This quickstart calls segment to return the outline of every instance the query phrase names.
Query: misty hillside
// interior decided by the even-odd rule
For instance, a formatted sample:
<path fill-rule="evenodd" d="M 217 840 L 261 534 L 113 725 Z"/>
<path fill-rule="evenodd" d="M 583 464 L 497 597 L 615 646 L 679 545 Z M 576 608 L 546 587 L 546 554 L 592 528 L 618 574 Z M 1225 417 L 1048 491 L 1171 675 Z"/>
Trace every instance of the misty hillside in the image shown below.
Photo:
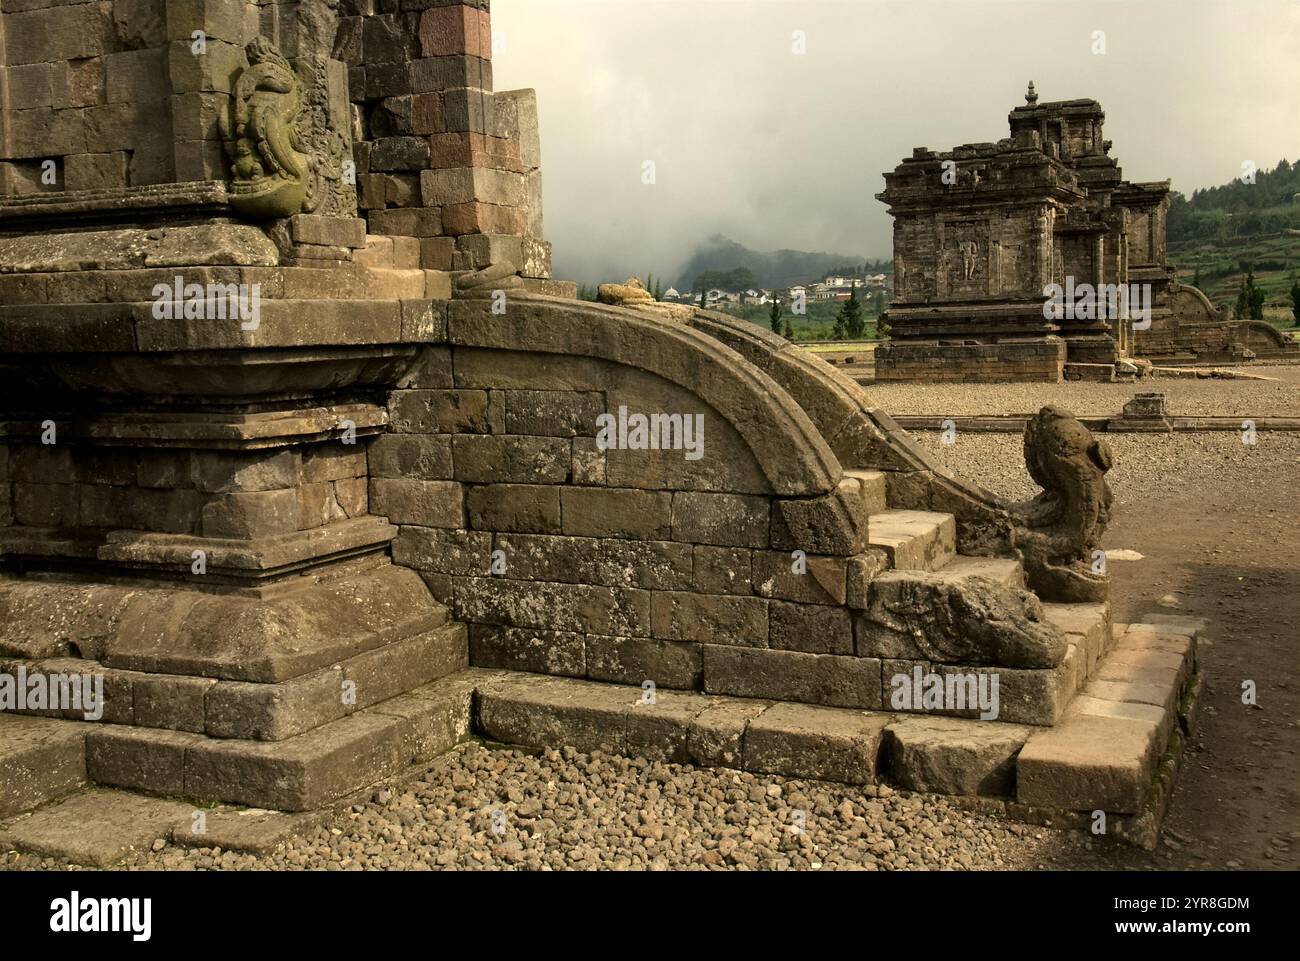
<path fill-rule="evenodd" d="M 753 250 L 726 237 L 716 235 L 700 244 L 678 273 L 675 285 L 684 291 L 692 289 L 696 278 L 707 272 L 723 272 L 742 267 L 750 270 L 757 285 L 766 288 L 783 287 L 820 278 L 830 271 L 856 266 L 860 269 L 869 259 L 860 254 L 847 254 L 799 251 L 786 249 L 766 252 Z M 875 268 L 883 272 L 890 266 L 882 262 Z"/>

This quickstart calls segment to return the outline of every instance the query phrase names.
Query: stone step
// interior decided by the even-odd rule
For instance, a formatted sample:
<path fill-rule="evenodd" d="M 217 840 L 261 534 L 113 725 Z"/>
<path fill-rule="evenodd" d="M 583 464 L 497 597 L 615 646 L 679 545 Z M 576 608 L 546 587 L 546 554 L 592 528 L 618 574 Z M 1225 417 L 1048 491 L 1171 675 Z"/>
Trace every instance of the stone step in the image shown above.
<path fill-rule="evenodd" d="M 1099 661 L 1112 646 L 1112 624 L 1109 602 L 1068 604 L 1043 603 L 1045 618 L 1062 632 L 1070 643 L 1077 645 L 1084 656 L 1081 661 L 1079 679 L 1080 686 L 1095 673 Z"/>
<path fill-rule="evenodd" d="M 845 470 L 845 476 L 857 479 L 862 483 L 863 498 L 869 515 L 888 511 L 887 496 L 887 478 L 885 473 L 881 471 L 864 469 L 862 470 Z"/>
<path fill-rule="evenodd" d="M 486 738 L 539 750 L 569 746 L 585 752 L 600 751 L 794 777 L 869 784 L 885 777 L 913 790 L 953 794 L 1010 797 L 1014 795 L 1016 755 L 1036 728 L 1021 725 L 961 718 L 919 716 L 760 699 L 658 691 L 651 702 L 639 688 L 586 681 L 509 673 L 478 685 L 475 700 L 475 729 Z"/>
<path fill-rule="evenodd" d="M 370 268 L 391 269 L 395 267 L 395 256 L 393 238 L 385 235 L 369 235 L 365 235 L 365 247 L 353 251 L 353 263 Z"/>
<path fill-rule="evenodd" d="M 86 735 L 87 774 L 96 783 L 203 802 L 218 801 L 286 811 L 311 810 L 451 749 L 468 735 L 471 699 L 474 683 L 490 673 L 466 669 L 283 741 L 222 740 L 193 733 L 116 725 L 94 725 Z"/>
<path fill-rule="evenodd" d="M 0 667 L 13 675 L 21 665 L 29 676 L 35 673 L 86 678 L 103 677 L 102 722 L 179 731 L 221 738 L 276 741 L 286 740 L 469 666 L 467 626 L 453 622 L 409 637 L 401 638 L 323 669 L 275 683 L 250 682 L 104 668 L 95 661 L 71 658 L 2 662 Z M 83 719 L 82 706 L 59 709 L 26 709 L 18 714 Z"/>
<path fill-rule="evenodd" d="M 983 577 L 1008 587 L 1025 588 L 1025 572 L 1021 562 L 1013 558 L 978 557 L 958 555 L 934 572 L 941 579 L 955 581 L 973 577 Z"/>
<path fill-rule="evenodd" d="M 85 734 L 89 724 L 0 713 L 0 818 L 9 817 L 36 807 L 50 800 L 79 789 L 86 781 Z"/>
<path fill-rule="evenodd" d="M 535 675 L 509 674 L 478 685 L 475 698 L 475 728 L 481 735 L 497 741 L 537 749 L 571 746 L 585 752 L 600 751 L 648 757 L 676 762 L 853 783 L 875 783 L 883 731 L 891 719 L 885 714 L 800 704 L 715 696 L 698 693 L 657 691 L 651 700 L 642 689 L 628 686 Z"/>
<path fill-rule="evenodd" d="M 1145 623 L 1129 625 L 1110 652 L 1100 659 L 1093 677 L 1070 704 L 1062 721 L 1051 729 L 1032 733 L 1019 757 L 1016 794 L 1020 801 L 1037 806 L 1085 811 L 1101 810 L 1129 814 L 1143 810 L 1157 765 L 1168 748 L 1184 697 L 1195 687 L 1197 630 L 1194 626 Z"/>
<path fill-rule="evenodd" d="M 193 822 L 196 810 L 193 804 L 112 790 L 91 789 L 0 827 L 0 849 L 21 851 L 45 857 L 59 858 L 102 869 L 112 867 L 133 852 L 147 851 L 156 839 L 167 839 L 176 829 Z"/>
<path fill-rule="evenodd" d="M 867 541 L 870 545 L 884 549 L 889 555 L 893 569 L 935 571 L 946 565 L 956 557 L 956 520 L 951 514 L 911 510 L 885 510 L 870 515 Z"/>

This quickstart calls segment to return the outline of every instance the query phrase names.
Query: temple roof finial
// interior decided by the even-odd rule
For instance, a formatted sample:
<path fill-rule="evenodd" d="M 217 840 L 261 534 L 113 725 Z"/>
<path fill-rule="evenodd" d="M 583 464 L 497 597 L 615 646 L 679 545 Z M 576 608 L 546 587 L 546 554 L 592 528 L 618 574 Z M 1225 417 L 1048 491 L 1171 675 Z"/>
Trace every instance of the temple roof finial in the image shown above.
<path fill-rule="evenodd" d="M 1038 100 L 1038 96 L 1036 92 L 1034 82 L 1031 80 L 1028 85 L 1028 89 L 1025 98 L 1027 104 L 1031 106 L 1035 105 Z"/>

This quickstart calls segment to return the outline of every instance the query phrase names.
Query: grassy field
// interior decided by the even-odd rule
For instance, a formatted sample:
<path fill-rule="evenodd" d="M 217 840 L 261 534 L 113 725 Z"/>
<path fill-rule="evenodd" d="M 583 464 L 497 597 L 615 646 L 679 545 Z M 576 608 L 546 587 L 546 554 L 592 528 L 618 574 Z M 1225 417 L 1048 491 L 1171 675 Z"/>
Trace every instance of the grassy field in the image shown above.
<path fill-rule="evenodd" d="M 789 314 L 788 309 L 782 318 L 783 325 L 787 315 L 790 319 L 796 341 L 830 341 L 836 318 L 841 308 L 841 302 L 814 301 L 807 304 L 807 313 L 802 316 Z M 770 329 L 769 306 L 728 307 L 725 311 L 766 329 Z M 863 339 L 877 339 L 876 320 L 871 314 L 869 304 L 865 303 L 863 307 L 867 322 Z"/>

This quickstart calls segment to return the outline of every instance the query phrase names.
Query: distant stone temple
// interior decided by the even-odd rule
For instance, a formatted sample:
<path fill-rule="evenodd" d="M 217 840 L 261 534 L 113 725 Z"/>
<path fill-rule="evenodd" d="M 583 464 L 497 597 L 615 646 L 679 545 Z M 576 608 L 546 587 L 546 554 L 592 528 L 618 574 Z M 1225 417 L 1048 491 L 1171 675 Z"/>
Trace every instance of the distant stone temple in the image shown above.
<path fill-rule="evenodd" d="M 1127 182 L 1103 135 L 1104 112 L 1097 101 L 1086 99 L 1040 103 L 1031 82 L 1025 103 L 1009 113 L 1010 137 L 995 143 L 967 144 L 943 154 L 921 147 L 885 177 L 886 189 L 878 195 L 894 218 L 895 292 L 889 315 L 893 341 L 876 352 L 876 378 L 887 381 L 1058 381 L 1066 375 L 1110 378 L 1117 360 L 1125 353 L 1238 359 L 1287 348 L 1287 342 L 1268 325 L 1239 322 L 1228 325 L 1196 288 L 1178 286 L 1166 258 L 1165 221 L 1171 182 Z M 1044 305 L 1055 297 L 1057 310 Z"/>

